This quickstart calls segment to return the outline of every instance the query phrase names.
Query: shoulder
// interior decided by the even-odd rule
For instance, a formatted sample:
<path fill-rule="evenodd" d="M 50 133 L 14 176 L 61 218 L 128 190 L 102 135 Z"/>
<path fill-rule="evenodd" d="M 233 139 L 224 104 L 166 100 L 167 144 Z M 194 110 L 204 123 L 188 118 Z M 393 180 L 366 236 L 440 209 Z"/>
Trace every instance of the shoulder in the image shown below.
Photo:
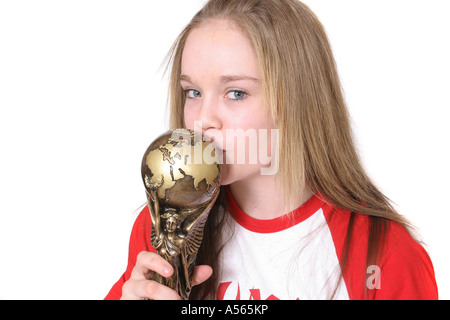
<path fill-rule="evenodd" d="M 370 217 L 357 213 L 353 214 L 345 210 L 325 205 L 324 212 L 335 245 L 337 254 L 342 263 L 343 252 L 346 246 L 347 234 L 350 224 L 352 228 L 352 236 L 349 244 L 348 261 L 344 274 L 344 278 L 351 297 L 358 299 L 363 299 L 368 290 L 374 290 L 371 295 L 376 299 L 438 299 L 437 288 L 433 266 L 430 258 L 426 251 L 420 243 L 414 239 L 410 232 L 402 225 L 396 222 L 388 221 L 381 258 L 377 265 L 367 266 L 367 259 L 368 238 L 371 225 Z"/>
<path fill-rule="evenodd" d="M 136 263 L 137 255 L 142 251 L 150 251 L 155 252 L 150 242 L 151 228 L 152 224 L 148 206 L 145 206 L 137 217 L 133 225 L 130 237 L 127 268 L 123 274 L 110 290 L 105 299 L 108 300 L 117 300 L 121 298 L 123 284 L 130 278 L 132 271 Z"/>
<path fill-rule="evenodd" d="M 375 292 L 376 299 L 438 299 L 438 293 L 434 270 L 432 262 L 428 254 L 422 245 L 413 238 L 406 228 L 397 223 L 392 222 L 388 232 L 383 256 L 378 267 L 380 274 L 380 289 Z"/>

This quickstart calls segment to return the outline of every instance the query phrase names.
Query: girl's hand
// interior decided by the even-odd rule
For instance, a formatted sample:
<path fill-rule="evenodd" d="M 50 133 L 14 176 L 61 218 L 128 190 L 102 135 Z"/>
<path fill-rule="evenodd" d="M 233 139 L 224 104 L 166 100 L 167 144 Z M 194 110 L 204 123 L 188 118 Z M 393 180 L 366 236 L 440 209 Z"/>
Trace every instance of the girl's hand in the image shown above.
<path fill-rule="evenodd" d="M 174 290 L 153 280 L 152 277 L 153 273 L 155 272 L 164 277 L 170 277 L 174 271 L 171 265 L 160 256 L 158 254 L 145 251 L 143 251 L 138 254 L 135 267 L 133 269 L 129 280 L 125 282 L 122 288 L 122 295 L 121 300 L 134 300 L 141 299 L 164 300 L 180 300 L 181 298 Z M 201 284 L 211 276 L 212 272 L 212 268 L 205 265 L 195 267 L 192 280 L 193 286 Z"/>

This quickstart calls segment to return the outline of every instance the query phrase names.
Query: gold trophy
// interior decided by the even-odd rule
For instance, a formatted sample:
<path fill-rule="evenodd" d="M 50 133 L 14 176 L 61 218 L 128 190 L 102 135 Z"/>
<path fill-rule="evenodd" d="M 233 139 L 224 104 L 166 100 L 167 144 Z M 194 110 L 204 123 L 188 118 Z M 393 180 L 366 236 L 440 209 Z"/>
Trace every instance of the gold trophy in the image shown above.
<path fill-rule="evenodd" d="M 201 133 L 186 129 L 175 129 L 166 132 L 153 141 L 146 151 L 143 157 L 141 171 L 146 190 L 148 205 L 152 220 L 151 241 L 152 245 L 163 258 L 173 266 L 174 272 L 172 276 L 167 279 L 155 273 L 155 280 L 175 290 L 184 300 L 188 299 L 192 288 L 191 278 L 194 270 L 197 253 L 202 241 L 204 227 L 210 211 L 219 194 L 221 169 L 220 161 L 211 142 L 202 140 Z"/>

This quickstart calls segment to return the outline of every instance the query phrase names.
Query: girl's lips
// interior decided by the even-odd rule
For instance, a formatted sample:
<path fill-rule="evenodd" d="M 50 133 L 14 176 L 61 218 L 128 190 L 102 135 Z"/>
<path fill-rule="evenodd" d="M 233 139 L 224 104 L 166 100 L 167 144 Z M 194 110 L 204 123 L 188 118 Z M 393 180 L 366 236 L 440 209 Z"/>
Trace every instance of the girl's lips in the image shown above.
<path fill-rule="evenodd" d="M 214 147 L 216 156 L 217 156 L 217 160 L 219 164 L 225 164 L 226 162 L 226 151 L 218 148 Z"/>
<path fill-rule="evenodd" d="M 227 151 L 231 153 L 234 148 L 233 141 L 231 140 L 229 145 L 227 145 L 227 144 L 224 138 L 225 138 L 223 134 L 220 130 L 216 129 L 208 129 L 203 132 L 203 138 L 211 142 L 213 145 L 216 151 L 219 155 L 219 159 L 221 164 L 227 164 L 227 160 L 226 158 L 227 154 Z M 228 163 L 233 163 L 231 162 L 228 161 Z M 221 160 L 220 158 L 221 155 Z"/>
<path fill-rule="evenodd" d="M 216 150 L 220 151 L 220 152 L 225 150 L 226 148 L 224 144 L 224 141 L 223 136 L 221 131 L 217 129 L 208 129 L 203 132 L 203 138 L 207 140 L 212 142 Z"/>

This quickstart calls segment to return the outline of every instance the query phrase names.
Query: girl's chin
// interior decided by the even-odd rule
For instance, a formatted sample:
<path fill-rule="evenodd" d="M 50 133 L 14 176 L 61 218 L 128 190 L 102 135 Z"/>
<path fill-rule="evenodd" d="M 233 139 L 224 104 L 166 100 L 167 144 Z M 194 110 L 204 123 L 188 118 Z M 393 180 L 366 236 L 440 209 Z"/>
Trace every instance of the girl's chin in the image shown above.
<path fill-rule="evenodd" d="M 221 165 L 221 186 L 229 185 L 235 182 L 251 179 L 259 175 L 260 175 L 260 166 L 255 167 L 255 165 L 246 165 L 226 164 Z"/>

